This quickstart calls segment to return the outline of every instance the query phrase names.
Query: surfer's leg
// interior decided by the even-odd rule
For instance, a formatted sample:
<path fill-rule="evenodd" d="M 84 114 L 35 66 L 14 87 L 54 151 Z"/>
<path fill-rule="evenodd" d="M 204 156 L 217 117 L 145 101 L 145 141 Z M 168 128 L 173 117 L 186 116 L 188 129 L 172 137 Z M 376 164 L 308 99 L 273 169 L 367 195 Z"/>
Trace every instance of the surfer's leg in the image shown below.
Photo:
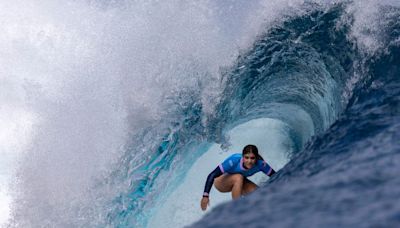
<path fill-rule="evenodd" d="M 232 192 L 232 198 L 235 199 L 239 198 L 242 194 L 243 185 L 244 181 L 244 177 L 240 174 L 225 174 L 215 179 L 214 184 L 217 189 L 221 192 Z"/>
<path fill-rule="evenodd" d="M 244 178 L 243 188 L 242 190 L 242 194 L 245 195 L 251 192 L 252 192 L 258 188 L 258 186 L 250 180 L 246 178 Z"/>
<path fill-rule="evenodd" d="M 233 175 L 232 176 L 233 181 L 232 194 L 232 198 L 235 199 L 239 199 L 242 194 L 244 180 L 245 178 L 240 174 L 235 174 Z"/>

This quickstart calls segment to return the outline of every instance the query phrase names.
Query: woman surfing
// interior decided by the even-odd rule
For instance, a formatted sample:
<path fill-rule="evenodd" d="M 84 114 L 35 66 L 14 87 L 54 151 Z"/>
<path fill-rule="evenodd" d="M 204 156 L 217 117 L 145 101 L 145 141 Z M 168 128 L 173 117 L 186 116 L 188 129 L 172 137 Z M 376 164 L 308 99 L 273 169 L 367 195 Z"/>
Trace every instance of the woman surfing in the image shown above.
<path fill-rule="evenodd" d="M 201 200 L 201 209 L 205 211 L 209 203 L 209 195 L 212 185 L 214 184 L 217 190 L 224 193 L 227 192 L 232 192 L 232 198 L 236 199 L 243 195 L 245 195 L 257 189 L 259 187 L 250 180 L 246 178 L 260 171 L 264 172 L 267 176 L 272 176 L 275 172 L 264 160 L 259 154 L 256 146 L 252 145 L 248 145 L 243 148 L 242 154 L 234 154 L 230 156 L 218 166 L 208 175 L 204 190 L 203 196 Z"/>

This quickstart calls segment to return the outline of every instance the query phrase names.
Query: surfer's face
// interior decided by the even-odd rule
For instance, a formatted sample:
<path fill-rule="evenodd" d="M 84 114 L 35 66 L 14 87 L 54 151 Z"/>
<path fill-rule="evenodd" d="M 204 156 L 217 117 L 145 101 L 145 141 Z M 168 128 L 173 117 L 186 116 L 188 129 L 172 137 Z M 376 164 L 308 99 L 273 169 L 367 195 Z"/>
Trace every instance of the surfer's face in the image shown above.
<path fill-rule="evenodd" d="M 251 153 L 248 153 L 243 156 L 243 162 L 246 168 L 247 167 L 249 169 L 253 167 L 254 166 L 256 162 L 256 158 L 255 154 Z"/>

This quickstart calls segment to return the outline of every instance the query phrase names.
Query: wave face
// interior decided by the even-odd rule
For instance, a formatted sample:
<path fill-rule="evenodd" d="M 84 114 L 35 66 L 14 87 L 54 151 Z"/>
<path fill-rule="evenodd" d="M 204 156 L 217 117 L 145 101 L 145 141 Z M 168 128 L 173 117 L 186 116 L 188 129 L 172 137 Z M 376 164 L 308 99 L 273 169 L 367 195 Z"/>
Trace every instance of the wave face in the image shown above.
<path fill-rule="evenodd" d="M 267 225 L 283 227 L 358 226 L 395 226 L 400 224 L 400 208 L 394 199 L 399 198 L 400 128 L 400 7 L 396 1 L 356 1 L 352 2 L 296 1 L 268 1 L 249 4 L 231 3 L 230 8 L 208 0 L 201 3 L 184 3 L 177 1 L 139 3 L 127 1 L 97 1 L 61 3 L 57 5 L 50 1 L 35 5 L 21 13 L 18 9 L 26 3 L 17 1 L 3 6 L 7 20 L 3 27 L 5 53 L 12 58 L 2 60 L 3 72 L 18 79 L 4 78 L 12 100 L 1 99 L 13 113 L 28 116 L 29 136 L 18 160 L 15 183 L 11 187 L 13 200 L 9 225 L 13 227 L 150 227 L 155 224 L 177 227 L 191 224 L 195 227 L 259 227 Z M 260 143 L 263 155 L 279 172 L 270 179 L 261 181 L 262 187 L 247 197 L 215 207 L 199 221 L 203 214 L 181 223 L 199 203 L 203 187 L 188 190 L 177 196 L 173 193 L 189 178 L 200 177 L 204 181 L 210 169 L 191 171 L 203 157 L 219 147 L 224 156 L 240 147 L 236 141 L 247 137 Z M 184 216 L 160 215 L 166 202 L 184 200 L 189 195 L 197 199 L 190 208 L 172 208 Z M 168 223 L 154 220 L 166 216 Z M 265 125 L 272 128 L 267 135 Z M 282 156 L 276 156 L 270 151 L 274 150 Z M 16 20 L 15 12 L 23 18 Z"/>
<path fill-rule="evenodd" d="M 332 125 L 324 129 L 331 119 L 321 114 L 312 115 L 315 125 L 321 129 L 299 152 L 295 154 L 287 165 L 261 189 L 248 197 L 219 207 L 191 227 L 259 227 L 267 225 L 274 227 L 298 227 L 375 226 L 394 227 L 400 224 L 400 209 L 395 200 L 400 193 L 397 187 L 399 183 L 400 145 L 398 139 L 400 135 L 400 42 L 400 25 L 399 21 L 400 11 L 398 6 L 377 6 L 372 23 L 363 14 L 363 28 L 357 27 L 361 23 L 356 11 L 348 10 L 356 6 L 351 4 L 332 7 L 325 11 L 313 10 L 305 15 L 287 20 L 281 25 L 268 31 L 255 45 L 242 62 L 250 68 L 265 68 L 273 74 L 255 73 L 255 80 L 247 80 L 247 83 L 257 83 L 259 78 L 265 80 L 271 75 L 276 75 L 290 79 L 287 83 L 291 89 L 296 78 L 291 78 L 289 73 L 303 71 L 312 76 L 314 71 L 317 75 L 312 81 L 317 83 L 321 76 L 330 76 L 337 82 L 340 92 L 327 97 L 323 91 L 321 95 L 329 100 L 329 112 L 335 120 Z M 245 103 L 246 107 L 260 105 L 262 99 L 269 100 L 271 96 L 271 91 L 283 88 L 278 85 L 269 88 L 265 85 L 256 85 L 263 90 L 255 89 L 254 94 L 261 92 L 264 96 L 258 97 L 256 103 Z M 289 101 L 296 98 L 296 94 L 284 92 L 279 99 Z M 335 109 L 335 98 L 345 100 L 344 109 Z M 310 101 L 310 94 L 295 90 L 306 97 L 301 100 Z M 311 108 L 302 101 L 301 105 L 313 113 L 315 109 Z M 292 53 L 280 52 L 286 48 L 298 50 Z M 349 39 L 350 35 L 355 35 L 359 40 Z M 324 88 L 327 82 L 322 82 L 318 88 Z M 366 47 L 374 40 L 376 46 Z M 313 70 L 315 65 L 325 70 Z M 348 82 L 354 82 L 356 76 L 357 80 L 351 87 Z M 276 45 L 275 52 L 268 52 Z M 349 17 L 344 24 L 342 18 Z M 239 75 L 247 75 L 250 70 Z M 275 66 L 273 59 L 278 60 Z M 258 53 L 268 53 L 263 56 Z M 313 92 L 311 97 L 316 96 Z"/>

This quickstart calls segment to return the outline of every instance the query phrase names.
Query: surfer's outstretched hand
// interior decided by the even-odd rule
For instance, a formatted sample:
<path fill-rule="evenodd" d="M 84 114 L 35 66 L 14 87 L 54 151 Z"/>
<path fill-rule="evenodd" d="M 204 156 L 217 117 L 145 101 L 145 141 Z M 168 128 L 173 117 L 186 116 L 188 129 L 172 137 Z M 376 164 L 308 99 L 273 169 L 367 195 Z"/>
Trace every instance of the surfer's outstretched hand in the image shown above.
<path fill-rule="evenodd" d="M 209 204 L 209 198 L 207 197 L 202 197 L 201 202 L 201 208 L 204 212 Z"/>

